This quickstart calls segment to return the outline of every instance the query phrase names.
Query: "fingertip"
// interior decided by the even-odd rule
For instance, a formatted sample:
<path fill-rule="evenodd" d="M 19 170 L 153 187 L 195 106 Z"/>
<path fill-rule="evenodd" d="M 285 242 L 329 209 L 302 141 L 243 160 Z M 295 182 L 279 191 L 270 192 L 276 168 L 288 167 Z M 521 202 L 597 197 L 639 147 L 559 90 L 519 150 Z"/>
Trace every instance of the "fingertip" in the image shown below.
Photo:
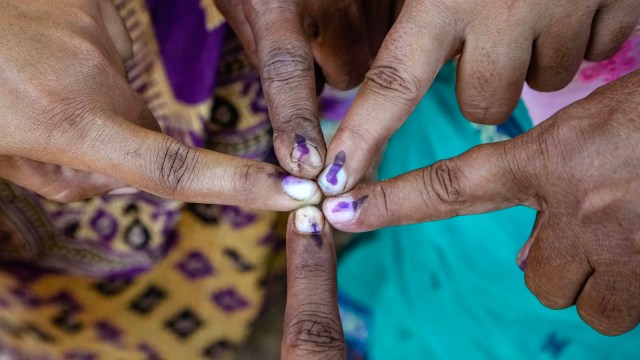
<path fill-rule="evenodd" d="M 308 140 L 306 136 L 296 133 L 293 137 L 294 141 L 289 156 L 290 172 L 304 178 L 315 178 L 320 172 L 324 163 L 324 159 L 317 145 L 313 142 Z"/>
<path fill-rule="evenodd" d="M 342 193 L 346 188 L 348 179 L 345 167 L 346 159 L 346 155 L 344 151 L 339 151 L 336 155 L 332 163 L 324 169 L 324 170 L 319 176 L 317 180 L 318 184 L 326 196 L 327 195 L 336 195 Z"/>
<path fill-rule="evenodd" d="M 325 223 L 325 219 L 322 212 L 318 208 L 314 206 L 307 206 L 294 211 L 294 220 L 293 222 L 298 233 L 305 234 L 319 234 L 323 231 Z"/>
<path fill-rule="evenodd" d="M 295 200 L 311 205 L 315 205 L 319 204 L 322 198 L 322 193 L 316 182 L 311 180 L 299 178 L 292 175 L 284 175 L 282 179 L 282 187 L 285 193 Z"/>

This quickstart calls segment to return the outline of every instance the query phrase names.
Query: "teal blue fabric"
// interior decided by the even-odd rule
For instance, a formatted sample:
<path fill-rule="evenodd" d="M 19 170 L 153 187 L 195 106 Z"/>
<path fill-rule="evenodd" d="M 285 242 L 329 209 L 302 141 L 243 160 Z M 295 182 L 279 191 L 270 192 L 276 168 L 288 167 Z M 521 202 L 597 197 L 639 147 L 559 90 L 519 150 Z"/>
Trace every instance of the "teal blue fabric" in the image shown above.
<path fill-rule="evenodd" d="M 561 311 L 549 310 L 542 306 L 526 288 L 522 271 L 515 264 L 516 255 L 531 231 L 536 212 L 520 207 L 492 213 L 408 226 L 388 228 L 359 236 L 356 243 L 342 255 L 339 265 L 339 286 L 341 298 L 365 308 L 367 326 L 365 352 L 356 357 L 378 360 L 411 359 L 640 359 L 640 331 L 613 338 L 602 336 L 583 323 L 573 308 Z M 390 141 L 380 171 L 380 179 L 388 178 L 459 154 L 489 138 L 499 138 L 520 128 L 527 129 L 531 123 L 524 105 L 520 105 L 507 125 L 500 127 L 485 127 L 469 124 L 460 113 L 454 96 L 455 68 L 450 64 L 440 73 L 430 91 L 407 122 Z"/>

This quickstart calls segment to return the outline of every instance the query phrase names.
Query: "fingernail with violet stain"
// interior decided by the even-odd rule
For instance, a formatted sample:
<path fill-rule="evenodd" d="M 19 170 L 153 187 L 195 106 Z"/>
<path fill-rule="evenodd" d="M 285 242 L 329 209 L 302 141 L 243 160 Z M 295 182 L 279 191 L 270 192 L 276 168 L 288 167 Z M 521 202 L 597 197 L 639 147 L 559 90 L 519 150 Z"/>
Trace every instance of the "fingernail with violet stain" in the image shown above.
<path fill-rule="evenodd" d="M 516 262 L 519 268 L 524 272 L 526 269 L 528 254 L 532 241 L 533 240 L 531 240 L 526 243 L 520 251 L 516 259 Z"/>
<path fill-rule="evenodd" d="M 331 199 L 328 199 L 325 205 L 326 212 L 326 216 L 330 223 L 335 224 L 345 224 L 354 220 L 363 203 L 367 200 L 368 196 L 364 196 L 356 200 L 350 197 L 339 197 Z"/>
<path fill-rule="evenodd" d="M 332 195 L 341 193 L 346 188 L 347 176 L 344 167 L 346 160 L 346 156 L 344 151 L 340 151 L 336 156 L 333 163 L 322 172 L 318 179 L 318 183 L 325 193 Z"/>
<path fill-rule="evenodd" d="M 319 209 L 313 206 L 309 206 L 296 210 L 294 220 L 295 227 L 300 234 L 310 234 L 312 239 L 317 247 L 321 249 L 323 245 L 323 240 L 320 234 L 324 228 L 324 215 Z"/>
<path fill-rule="evenodd" d="M 285 192 L 294 199 L 305 203 L 314 205 L 319 204 L 322 198 L 322 193 L 315 181 L 299 178 L 289 175 L 282 176 L 282 185 Z"/>
<path fill-rule="evenodd" d="M 526 259 L 519 260 L 519 259 L 517 260 L 518 264 L 518 266 L 524 273 L 526 269 L 526 265 L 527 259 L 525 258 Z"/>
<path fill-rule="evenodd" d="M 323 230 L 324 226 L 324 217 L 321 211 L 317 208 L 313 206 L 308 206 L 296 210 L 295 217 L 295 225 L 298 232 L 305 234 L 319 234 Z"/>
<path fill-rule="evenodd" d="M 317 147 L 312 144 L 308 143 L 306 138 L 299 134 L 295 134 L 295 142 L 296 144 L 293 149 L 291 155 L 291 160 L 295 163 L 305 163 L 310 166 L 314 168 L 318 168 L 322 166 L 322 159 L 317 149 Z"/>

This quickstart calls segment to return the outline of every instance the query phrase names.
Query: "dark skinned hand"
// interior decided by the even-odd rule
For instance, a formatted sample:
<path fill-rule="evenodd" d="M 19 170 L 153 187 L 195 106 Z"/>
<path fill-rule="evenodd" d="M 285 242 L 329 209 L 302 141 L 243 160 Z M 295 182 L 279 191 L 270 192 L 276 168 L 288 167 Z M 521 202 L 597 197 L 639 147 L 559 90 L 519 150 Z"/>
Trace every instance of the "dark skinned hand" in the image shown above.
<path fill-rule="evenodd" d="M 345 349 L 342 326 L 338 310 L 335 249 L 331 229 L 320 210 L 314 207 L 306 207 L 298 210 L 290 215 L 287 230 L 287 301 L 281 350 L 283 360 L 327 360 L 331 359 L 340 360 L 345 359 Z"/>
<path fill-rule="evenodd" d="M 286 211 L 319 201 L 321 193 L 314 182 L 286 176 L 279 167 L 186 146 L 161 133 L 158 124 L 142 100 L 129 85 L 124 63 L 133 56 L 132 42 L 113 3 L 108 0 L 29 0 L 0 0 L 0 122 L 0 176 L 52 199 L 64 202 L 79 200 L 127 185 L 161 196 L 191 202 L 227 204 Z"/>
<path fill-rule="evenodd" d="M 292 174 L 306 178 L 315 178 L 322 169 L 325 162 L 326 146 L 319 126 L 317 94 L 326 82 L 339 89 L 352 88 L 361 82 L 395 17 L 401 2 L 394 0 L 347 0 L 325 1 L 303 0 L 216 0 L 217 5 L 235 31 L 247 52 L 259 69 L 271 120 L 274 130 L 274 146 L 281 166 Z"/>
<path fill-rule="evenodd" d="M 566 108 L 529 132 L 508 141 L 478 146 L 461 155 L 383 182 L 360 186 L 348 193 L 325 201 L 323 208 L 329 222 L 338 229 L 353 232 L 367 231 L 387 226 L 444 219 L 460 215 L 484 213 L 517 205 L 525 205 L 539 210 L 534 229 L 518 260 L 525 269 L 526 284 L 544 305 L 554 309 L 566 308 L 575 304 L 582 319 L 603 334 L 616 335 L 631 331 L 640 321 L 640 70 L 601 88 L 585 99 Z"/>

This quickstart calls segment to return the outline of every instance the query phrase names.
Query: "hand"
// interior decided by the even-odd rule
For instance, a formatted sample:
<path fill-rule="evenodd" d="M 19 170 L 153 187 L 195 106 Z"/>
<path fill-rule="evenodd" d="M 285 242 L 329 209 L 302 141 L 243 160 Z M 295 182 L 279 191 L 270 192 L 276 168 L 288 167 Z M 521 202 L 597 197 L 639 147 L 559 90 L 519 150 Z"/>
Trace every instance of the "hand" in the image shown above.
<path fill-rule="evenodd" d="M 352 107 L 332 141 L 327 152 L 327 168 L 318 179 L 325 194 L 335 195 L 352 189 L 366 172 L 388 139 L 408 117 L 427 90 L 443 63 L 455 56 L 460 55 L 457 78 L 457 97 L 463 114 L 472 121 L 493 124 L 501 122 L 509 116 L 518 102 L 525 80 L 535 89 L 545 91 L 559 90 L 571 81 L 583 59 L 598 61 L 611 57 L 637 26 L 640 15 L 640 2 L 636 0 L 524 0 L 515 1 L 494 0 L 406 0 L 399 16 L 383 43 Z"/>
<path fill-rule="evenodd" d="M 292 210 L 306 203 L 318 203 L 321 194 L 315 183 L 283 175 L 283 171 L 277 167 L 186 146 L 161 133 L 156 120 L 128 83 L 124 64 L 133 54 L 131 40 L 112 2 L 108 0 L 63 0 L 53 3 L 48 0 L 1 0 L 0 5 L 0 134 L 0 175 L 52 199 L 63 201 L 71 201 L 98 194 L 127 184 L 157 195 L 190 202 L 230 204 L 277 210 Z"/>
<path fill-rule="evenodd" d="M 310 179 L 316 177 L 325 163 L 326 146 L 319 125 L 317 94 L 326 81 L 333 86 L 342 89 L 352 88 L 361 82 L 395 17 L 398 0 L 375 0 L 371 1 L 351 0 L 327 1 L 299 0 L 216 0 L 217 5 L 235 31 L 247 52 L 259 69 L 271 120 L 274 130 L 274 146 L 281 166 L 292 174 Z"/>
<path fill-rule="evenodd" d="M 345 346 L 337 302 L 336 257 L 331 229 L 318 209 L 314 207 L 307 207 L 298 210 L 290 215 L 287 232 L 287 304 L 284 323 L 284 332 L 282 342 L 282 359 L 290 360 L 305 359 L 309 360 L 320 359 L 345 359 Z"/>
<path fill-rule="evenodd" d="M 519 257 L 520 265 L 526 269 L 525 278 L 527 285 L 543 304 L 556 310 L 576 304 L 581 317 L 595 329 L 607 335 L 621 334 L 634 328 L 640 321 L 640 149 L 640 70 L 600 89 L 586 99 L 570 106 L 524 135 L 507 141 L 479 146 L 461 155 L 380 183 L 361 186 L 342 196 L 326 200 L 323 209 L 328 221 L 337 228 L 346 231 L 367 231 L 386 226 L 421 222 L 492 211 L 522 204 L 539 210 L 534 229 Z"/>

